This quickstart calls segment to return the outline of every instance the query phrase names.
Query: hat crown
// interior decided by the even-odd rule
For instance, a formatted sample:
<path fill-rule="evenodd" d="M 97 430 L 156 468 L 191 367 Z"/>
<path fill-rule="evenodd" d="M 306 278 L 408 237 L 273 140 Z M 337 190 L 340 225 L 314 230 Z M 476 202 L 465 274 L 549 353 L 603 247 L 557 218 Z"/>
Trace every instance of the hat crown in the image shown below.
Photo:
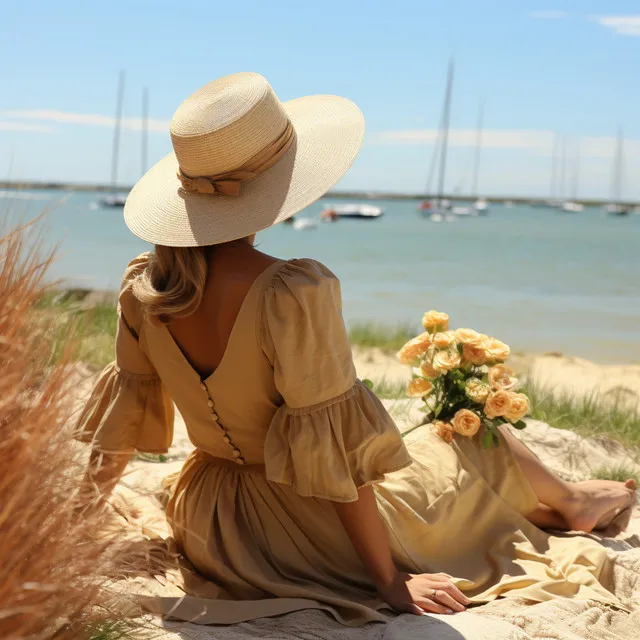
<path fill-rule="evenodd" d="M 281 136 L 289 123 L 288 116 L 272 88 L 263 76 L 253 73 L 237 73 L 219 79 L 206 85 L 194 93 L 179 106 L 172 119 L 170 131 L 175 154 L 181 169 L 186 174 L 194 177 L 215 175 L 235 170 Z"/>

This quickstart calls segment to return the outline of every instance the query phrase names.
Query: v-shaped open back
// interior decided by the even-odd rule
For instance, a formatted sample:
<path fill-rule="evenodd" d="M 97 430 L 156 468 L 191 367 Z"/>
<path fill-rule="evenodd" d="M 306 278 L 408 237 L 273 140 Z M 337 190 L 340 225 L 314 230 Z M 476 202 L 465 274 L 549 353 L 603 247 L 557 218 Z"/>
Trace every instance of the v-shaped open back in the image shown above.
<path fill-rule="evenodd" d="M 248 289 L 236 315 L 220 360 L 215 369 L 206 375 L 202 375 L 193 365 L 191 361 L 167 325 L 163 324 L 162 327 L 172 348 L 178 353 L 184 364 L 198 379 L 206 384 L 212 382 L 218 372 L 229 358 L 228 353 L 232 351 L 234 342 L 242 332 L 241 327 L 244 321 L 244 314 L 255 317 L 256 309 L 254 304 L 261 291 L 269 282 L 274 273 L 287 262 L 280 260 L 267 267 L 256 277 Z"/>

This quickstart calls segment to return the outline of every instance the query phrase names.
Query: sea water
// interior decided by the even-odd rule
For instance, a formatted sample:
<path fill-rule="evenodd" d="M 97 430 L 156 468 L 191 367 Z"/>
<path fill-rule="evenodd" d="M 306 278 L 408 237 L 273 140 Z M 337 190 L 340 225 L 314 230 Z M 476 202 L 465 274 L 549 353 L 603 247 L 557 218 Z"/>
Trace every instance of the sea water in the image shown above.
<path fill-rule="evenodd" d="M 612 218 L 596 208 L 586 208 L 582 213 L 568 214 L 545 208 L 492 205 L 488 216 L 465 218 L 449 223 L 435 223 L 419 215 L 416 201 L 375 201 L 386 213 L 377 220 L 342 220 L 332 223 L 320 222 L 319 213 L 326 206 L 340 201 L 324 199 L 296 216 L 317 221 L 316 229 L 297 230 L 284 223 L 258 234 L 259 249 L 281 258 L 310 257 L 324 262 L 341 279 L 346 324 L 366 322 L 385 326 L 408 325 L 418 330 L 423 312 L 431 308 L 449 313 L 453 327 L 470 327 L 497 336 L 517 350 L 541 352 L 557 351 L 603 362 L 640 361 L 640 215 Z M 0 214 L 9 221 L 31 217 L 59 201 L 42 223 L 48 244 L 60 243 L 57 259 L 51 270 L 50 278 L 62 278 L 71 286 L 117 290 L 125 264 L 150 246 L 133 236 L 124 225 L 121 209 L 104 209 L 95 205 L 101 195 L 92 193 L 26 192 L 0 194 Z"/>

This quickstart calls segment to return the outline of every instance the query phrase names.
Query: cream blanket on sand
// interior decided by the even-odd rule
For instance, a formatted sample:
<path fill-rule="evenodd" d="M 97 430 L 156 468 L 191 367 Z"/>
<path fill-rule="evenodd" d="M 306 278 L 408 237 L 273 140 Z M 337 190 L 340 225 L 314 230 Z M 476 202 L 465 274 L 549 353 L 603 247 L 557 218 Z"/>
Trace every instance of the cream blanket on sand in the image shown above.
<path fill-rule="evenodd" d="M 609 537 L 595 536 L 614 556 L 615 594 L 633 613 L 617 611 L 599 603 L 559 599 L 555 601 L 531 605 L 514 599 L 502 599 L 453 616 L 430 616 L 390 615 L 388 623 L 373 623 L 357 628 L 343 627 L 323 610 L 303 610 L 275 618 L 264 618 L 229 626 L 204 626 L 191 623 L 163 621 L 147 614 L 144 619 L 150 637 L 166 640 L 247 640 L 251 638 L 334 640 L 394 639 L 401 640 L 425 639 L 436 640 L 622 640 L 640 639 L 640 511 L 636 505 L 626 532 L 615 535 L 615 530 L 605 532 Z M 572 433 L 555 429 L 531 420 L 529 429 L 518 433 L 549 466 L 567 479 L 576 480 L 588 477 L 590 471 L 602 466 L 640 468 L 624 449 L 603 441 L 584 439 Z M 184 427 L 178 416 L 174 444 L 166 464 L 136 460 L 116 491 L 114 506 L 118 510 L 118 502 L 127 510 L 132 506 L 137 513 L 138 531 L 148 537 L 166 537 L 168 532 L 160 502 L 155 498 L 163 476 L 179 469 L 190 448 Z M 180 595 L 165 579 L 157 575 L 155 579 L 137 578 L 119 583 L 118 591 L 133 594 Z M 399 423 L 412 423 L 413 406 L 394 407 L 385 402 Z"/>

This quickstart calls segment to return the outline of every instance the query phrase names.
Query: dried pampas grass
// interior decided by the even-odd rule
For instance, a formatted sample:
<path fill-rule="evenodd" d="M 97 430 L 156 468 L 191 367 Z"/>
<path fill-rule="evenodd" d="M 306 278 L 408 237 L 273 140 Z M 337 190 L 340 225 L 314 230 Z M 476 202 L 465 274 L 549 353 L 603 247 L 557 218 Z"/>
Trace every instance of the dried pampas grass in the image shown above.
<path fill-rule="evenodd" d="M 72 438 L 69 401 L 72 369 L 63 363 L 53 368 L 48 365 L 50 350 L 47 327 L 32 311 L 46 288 L 44 277 L 52 258 L 52 254 L 43 254 L 31 227 L 27 225 L 0 238 L 0 637 L 4 639 L 83 638 L 95 620 L 96 602 L 107 576 L 116 574 L 114 562 L 118 554 L 114 543 L 104 536 L 98 536 L 106 517 L 104 509 L 80 507 L 79 500 L 83 469 L 78 460 L 78 450 Z"/>

